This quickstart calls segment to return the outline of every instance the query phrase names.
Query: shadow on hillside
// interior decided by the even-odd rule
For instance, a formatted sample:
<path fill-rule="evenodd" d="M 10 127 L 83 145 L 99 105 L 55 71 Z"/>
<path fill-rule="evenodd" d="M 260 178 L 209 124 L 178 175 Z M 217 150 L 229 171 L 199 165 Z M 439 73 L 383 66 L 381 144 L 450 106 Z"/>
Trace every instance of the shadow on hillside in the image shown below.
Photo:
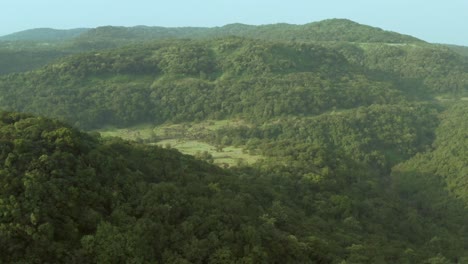
<path fill-rule="evenodd" d="M 415 240 L 425 243 L 427 248 L 431 254 L 437 255 L 439 253 L 447 257 L 451 258 L 454 263 L 460 263 L 458 257 L 461 252 L 466 252 L 465 245 L 467 244 L 468 232 L 467 228 L 468 210 L 467 204 L 449 191 L 443 178 L 434 174 L 411 170 L 400 169 L 396 168 L 392 173 L 392 187 L 396 193 L 398 193 L 400 198 L 408 207 L 406 214 L 399 216 L 408 221 L 413 225 L 408 230 L 408 236 Z"/>

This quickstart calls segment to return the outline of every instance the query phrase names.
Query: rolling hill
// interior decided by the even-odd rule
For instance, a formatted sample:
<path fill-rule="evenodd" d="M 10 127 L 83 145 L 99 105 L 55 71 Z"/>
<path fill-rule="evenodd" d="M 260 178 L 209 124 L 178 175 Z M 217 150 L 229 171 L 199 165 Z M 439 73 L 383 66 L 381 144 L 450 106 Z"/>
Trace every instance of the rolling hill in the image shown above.
<path fill-rule="evenodd" d="M 27 30 L 0 37 L 0 61 L 5 62 L 0 69 L 0 74 L 28 71 L 51 62 L 55 59 L 73 53 L 114 48 L 137 43 L 168 39 L 213 39 L 233 36 L 285 42 L 291 41 L 300 42 L 346 42 L 369 43 L 407 43 L 422 44 L 426 42 L 413 37 L 383 30 L 379 28 L 362 25 L 346 19 L 331 19 L 302 25 L 281 24 L 263 25 L 258 26 L 239 24 L 232 24 L 221 27 L 206 28 L 188 27 L 171 28 L 142 26 L 132 27 L 118 27 L 108 26 L 91 29 L 84 29 L 58 30 L 45 28 Z M 39 53 L 30 54 L 38 49 L 46 52 L 49 56 Z M 35 62 L 28 64 L 25 60 L 34 58 Z"/>
<path fill-rule="evenodd" d="M 387 104 L 426 100 L 433 100 L 437 96 L 459 97 L 466 96 L 468 90 L 467 79 L 467 59 L 447 49 L 430 46 L 396 46 L 385 44 L 338 44 L 328 45 L 314 44 L 280 43 L 262 40 L 253 40 L 233 37 L 210 40 L 172 40 L 131 46 L 110 51 L 84 53 L 66 58 L 29 73 L 0 77 L 0 105 L 6 110 L 37 113 L 64 120 L 85 128 L 98 128 L 106 125 L 123 126 L 146 122 L 161 123 L 169 121 L 183 121 L 240 117 L 252 120 L 262 120 L 291 115 L 314 115 L 335 109 L 347 109 L 374 104 Z"/>
<path fill-rule="evenodd" d="M 18 32 L 3 36 L 0 37 L 0 41 L 34 41 L 53 42 L 69 40 L 77 37 L 89 29 L 84 28 L 80 28 L 67 30 L 62 30 L 47 28 L 38 28 L 36 29 L 31 29 Z"/>
<path fill-rule="evenodd" d="M 345 19 L 330 19 L 326 20 L 302 25 L 282 24 L 261 25 L 257 26 L 241 24 L 231 24 L 220 27 L 208 28 L 204 28 L 182 27 L 178 28 L 146 27 L 141 26 L 129 28 L 123 27 L 101 27 L 87 31 L 77 37 L 76 41 L 117 41 L 115 40 L 124 41 L 167 39 L 174 38 L 203 38 L 226 37 L 232 36 L 254 38 L 279 41 L 293 41 L 306 42 L 329 41 L 339 41 L 369 43 L 423 43 L 425 42 L 413 37 L 383 30 L 379 28 L 364 25 Z"/>

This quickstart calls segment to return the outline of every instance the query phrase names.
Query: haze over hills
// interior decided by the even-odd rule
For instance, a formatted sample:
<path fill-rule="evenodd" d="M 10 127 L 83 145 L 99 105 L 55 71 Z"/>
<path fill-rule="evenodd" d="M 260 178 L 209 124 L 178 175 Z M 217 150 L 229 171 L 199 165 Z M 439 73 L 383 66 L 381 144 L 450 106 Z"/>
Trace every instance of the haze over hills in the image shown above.
<path fill-rule="evenodd" d="M 31 29 L 19 32 L 14 33 L 0 37 L 0 41 L 62 41 L 72 39 L 76 37 L 89 30 L 90 29 L 82 28 L 65 30 L 61 30 L 48 28 L 38 28 L 36 29 Z"/>
<path fill-rule="evenodd" d="M 283 24 L 262 25 L 256 26 L 241 24 L 232 24 L 221 27 L 208 28 L 196 27 L 183 27 L 173 28 L 141 26 L 131 27 L 116 27 L 110 26 L 100 27 L 93 29 L 77 29 L 65 30 L 43 29 L 33 29 L 15 33 L 6 36 L 0 37 L 0 40 L 9 41 L 17 40 L 46 41 L 68 40 L 76 38 L 79 40 L 128 40 L 151 40 L 169 38 L 206 38 L 230 36 L 235 36 L 266 39 L 276 40 L 315 41 L 341 41 L 364 42 L 417 43 L 422 41 L 416 38 L 364 25 L 345 19 L 331 19 L 302 25 Z"/>
<path fill-rule="evenodd" d="M 90 30 L 79 36 L 78 39 L 100 39 L 105 40 L 106 38 L 123 40 L 128 39 L 150 39 L 173 38 L 206 38 L 232 36 L 255 38 L 272 40 L 287 41 L 291 40 L 298 41 L 340 41 L 363 42 L 417 43 L 422 41 L 410 36 L 403 35 L 359 24 L 349 20 L 341 19 L 331 19 L 302 25 L 278 24 L 255 26 L 240 24 L 232 24 L 221 27 L 211 28 L 173 28 L 151 27 L 136 27 L 132 28 L 116 27 L 102 27 Z"/>
<path fill-rule="evenodd" d="M 28 41 L 1 41 L 0 111 L 0 134 L 0 252 L 0 262 L 11 263 L 318 263 L 464 263 L 468 261 L 468 141 L 468 59 L 461 48 L 427 43 L 415 38 L 343 20 L 334 19 L 303 25 L 280 24 L 259 26 L 234 24 L 216 28 L 107 27 L 85 30 L 78 35 L 47 31 L 50 42 L 39 31 L 24 32 L 17 36 Z M 134 140 L 128 141 L 104 135 L 117 135 Z M 176 148 L 195 156 L 183 155 Z"/>
<path fill-rule="evenodd" d="M 461 55 L 466 56 L 468 56 L 468 47 L 464 46 L 452 45 L 444 45 L 447 47 L 453 50 Z"/>

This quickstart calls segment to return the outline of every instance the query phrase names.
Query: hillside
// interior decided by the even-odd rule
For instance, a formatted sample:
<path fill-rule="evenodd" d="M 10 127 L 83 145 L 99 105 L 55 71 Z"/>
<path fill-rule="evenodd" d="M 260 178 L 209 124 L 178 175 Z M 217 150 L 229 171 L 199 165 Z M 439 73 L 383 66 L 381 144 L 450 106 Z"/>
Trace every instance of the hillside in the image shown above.
<path fill-rule="evenodd" d="M 60 58 L 68 56 L 73 53 L 68 51 L 62 50 L 58 50 L 54 48 L 48 48 L 40 47 L 28 48 L 23 50 L 17 49 L 13 50 L 4 46 L 0 45 L 0 75 L 4 75 L 14 73 L 18 73 L 30 71 L 44 66 L 46 64 L 51 63 L 55 61 Z"/>
<path fill-rule="evenodd" d="M 38 41 L 51 42 L 71 40 L 78 41 L 126 41 L 130 42 L 146 40 L 168 39 L 173 38 L 206 38 L 234 36 L 286 41 L 290 40 L 301 41 L 336 41 L 359 42 L 366 43 L 370 42 L 393 43 L 423 43 L 423 41 L 413 37 L 396 33 L 365 25 L 360 24 L 346 19 L 330 19 L 302 25 L 285 24 L 287 23 L 253 26 L 255 25 L 235 24 L 231 24 L 220 27 L 205 28 L 201 27 L 179 27 L 175 28 L 163 27 L 135 26 L 137 27 L 123 27 L 105 26 L 92 29 L 82 28 L 66 30 L 61 30 L 46 28 L 31 29 L 15 33 L 0 37 L 0 41 Z"/>
<path fill-rule="evenodd" d="M 414 182 L 407 183 L 406 181 L 413 181 L 416 183 L 425 181 L 422 177 L 426 177 L 430 179 L 442 179 L 446 184 L 452 195 L 460 199 L 466 204 L 468 204 L 468 166 L 466 160 L 468 156 L 468 125 L 466 116 L 468 112 L 468 103 L 464 102 L 460 102 L 450 106 L 447 111 L 443 113 L 441 125 L 437 128 L 436 133 L 437 137 L 433 144 L 431 151 L 425 152 L 412 158 L 395 168 L 394 173 L 403 183 L 407 189 L 405 194 L 409 196 L 417 196 L 417 193 L 411 193 L 411 187 L 414 188 Z M 444 199 L 442 196 L 437 199 Z M 403 179 L 402 175 L 406 176 Z"/>
<path fill-rule="evenodd" d="M 408 35 L 404 35 L 394 32 L 386 31 L 379 28 L 364 25 L 345 19 L 329 19 L 302 25 L 280 24 L 253 26 L 238 24 L 227 25 L 216 30 L 214 35 L 223 36 L 233 35 L 235 36 L 264 39 L 280 41 L 317 42 L 332 41 L 370 43 L 425 43 L 423 41 Z"/>
<path fill-rule="evenodd" d="M 75 38 L 88 30 L 89 29 L 83 28 L 74 29 L 66 30 L 62 30 L 47 28 L 39 28 L 35 29 L 31 29 L 14 33 L 0 37 L 0 41 L 37 41 L 50 42 L 63 41 Z"/>
<path fill-rule="evenodd" d="M 295 115 L 303 116 L 320 114 L 335 109 L 347 109 L 375 104 L 390 104 L 423 100 L 432 100 L 437 96 L 459 97 L 468 94 L 467 59 L 447 49 L 428 46 L 395 46 L 383 44 L 368 44 L 364 46 L 351 44 L 324 45 L 314 44 L 292 44 L 237 38 L 226 38 L 214 40 L 184 40 L 164 41 L 101 52 L 84 53 L 64 59 L 38 70 L 28 73 L 0 77 L 0 106 L 5 110 L 31 112 L 62 119 L 84 128 L 98 128 L 107 125 L 126 126 L 143 122 L 161 123 L 238 117 L 260 121 L 282 116 Z"/>
<path fill-rule="evenodd" d="M 221 27 L 207 28 L 182 27 L 178 28 L 148 27 L 139 26 L 130 28 L 124 27 L 101 27 L 87 31 L 82 34 L 75 39 L 75 44 L 94 43 L 101 45 L 107 41 L 111 45 L 115 45 L 120 42 L 125 43 L 133 43 L 136 41 L 166 39 L 183 38 L 200 39 L 226 37 L 234 36 L 241 37 L 279 41 L 317 42 L 328 41 L 338 41 L 368 43 L 423 43 L 425 42 L 413 37 L 383 30 L 379 28 L 363 25 L 357 23 L 346 19 L 331 19 L 302 25 L 282 24 L 261 25 L 259 26 L 240 24 L 232 24 Z"/>
<path fill-rule="evenodd" d="M 468 56 L 468 47 L 466 46 L 450 45 L 443 45 L 450 49 L 460 54 L 460 55 L 467 56 Z"/>
<path fill-rule="evenodd" d="M 335 263 L 345 260 L 352 263 L 401 262 L 416 263 L 439 260 L 454 261 L 464 255 L 465 236 L 460 236 L 459 230 L 464 230 L 466 211 L 455 200 L 445 197 L 448 207 L 438 207 L 423 200 L 426 210 L 420 212 L 411 204 L 405 204 L 388 189 L 384 191 L 378 180 L 351 161 L 342 160 L 352 166 L 344 170 L 335 168 L 319 174 L 305 167 L 240 168 L 226 171 L 171 150 L 145 146 L 116 139 L 106 140 L 85 134 L 56 121 L 15 113 L 2 113 L 0 121 L 0 142 L 2 146 L 0 154 L 0 250 L 5 253 L 0 256 L 0 261 L 8 263 L 26 261 L 30 263 L 59 262 L 75 263 L 132 262 L 193 263 L 245 262 L 266 263 L 289 263 L 306 262 Z M 436 184 L 431 191 L 441 193 Z"/>

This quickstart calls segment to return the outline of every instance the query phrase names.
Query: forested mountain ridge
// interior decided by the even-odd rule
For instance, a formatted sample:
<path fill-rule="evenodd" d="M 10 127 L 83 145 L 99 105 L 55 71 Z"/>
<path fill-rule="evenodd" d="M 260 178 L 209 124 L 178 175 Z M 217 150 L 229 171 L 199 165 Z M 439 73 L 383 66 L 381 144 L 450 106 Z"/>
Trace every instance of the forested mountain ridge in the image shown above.
<path fill-rule="evenodd" d="M 464 46 L 452 45 L 442 45 L 447 47 L 448 47 L 448 48 L 453 50 L 461 55 L 466 56 L 468 56 L 468 47 Z"/>
<path fill-rule="evenodd" d="M 279 24 L 253 26 L 240 24 L 232 24 L 221 27 L 205 28 L 186 27 L 172 28 L 140 26 L 132 27 L 120 27 L 106 26 L 93 29 L 73 29 L 69 30 L 35 29 L 14 33 L 0 38 L 0 74 L 31 70 L 51 62 L 55 59 L 72 53 L 113 48 L 138 43 L 166 39 L 209 39 L 234 36 L 274 41 L 317 42 L 332 42 L 385 43 L 403 43 L 424 44 L 425 42 L 412 37 L 360 24 L 344 19 L 330 19 L 303 25 Z M 28 59 L 33 59 L 35 63 L 27 63 Z M 43 52 L 34 52 L 39 50 Z"/>
<path fill-rule="evenodd" d="M 314 44 L 282 43 L 233 37 L 210 40 L 171 40 L 131 46 L 108 51 L 85 53 L 69 57 L 32 72 L 0 77 L 0 106 L 6 110 L 32 112 L 58 118 L 85 128 L 96 128 L 108 125 L 123 126 L 143 122 L 162 123 L 168 121 L 184 121 L 228 118 L 237 116 L 258 121 L 288 115 L 314 115 L 335 109 L 347 109 L 374 104 L 390 104 L 422 100 L 433 100 L 435 96 L 461 97 L 468 93 L 468 59 L 447 49 L 406 45 L 396 46 L 384 44 L 332 44 L 328 45 Z"/>
<path fill-rule="evenodd" d="M 152 27 L 101 27 L 87 31 L 77 37 L 76 41 L 120 41 L 150 40 L 174 38 L 206 38 L 234 36 L 261 39 L 280 41 L 315 42 L 320 41 L 338 41 L 368 43 L 423 43 L 425 42 L 413 37 L 383 30 L 381 29 L 359 24 L 350 20 L 342 19 L 330 19 L 302 25 L 282 24 L 261 25 L 256 26 L 241 24 L 231 24 L 220 27 L 208 28 L 194 28 L 188 27 L 174 28 Z"/>
<path fill-rule="evenodd" d="M 257 26 L 241 24 L 231 24 L 220 27 L 177 27 L 173 28 L 167 27 L 152 27 L 148 26 L 122 27 L 105 26 L 92 29 L 83 28 L 66 30 L 60 30 L 45 28 L 27 30 L 0 37 L 0 41 L 19 41 L 23 40 L 32 41 L 61 41 L 70 40 L 81 41 L 85 40 L 92 41 L 102 40 L 117 41 L 121 41 L 125 40 L 129 41 L 167 39 L 170 38 L 207 38 L 233 36 L 285 41 L 293 40 L 296 41 L 336 41 L 359 42 L 367 43 L 369 42 L 392 43 L 421 43 L 425 42 L 411 36 L 400 34 L 361 24 L 345 19 L 329 19 L 321 21 L 300 25 L 287 24 L 285 23 L 266 25 L 261 25 Z"/>

